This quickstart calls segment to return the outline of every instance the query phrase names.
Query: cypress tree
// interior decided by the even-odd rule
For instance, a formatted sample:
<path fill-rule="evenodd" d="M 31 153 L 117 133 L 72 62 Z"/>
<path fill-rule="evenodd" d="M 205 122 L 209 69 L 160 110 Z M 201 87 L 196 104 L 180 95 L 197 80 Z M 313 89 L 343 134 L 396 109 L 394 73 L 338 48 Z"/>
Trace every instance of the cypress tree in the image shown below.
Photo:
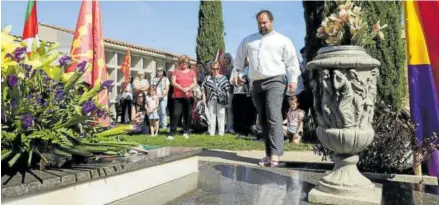
<path fill-rule="evenodd" d="M 218 49 L 223 48 L 221 49 L 225 50 L 224 37 L 224 27 L 222 9 L 222 1 L 201 1 L 200 6 L 198 18 L 199 22 L 197 39 L 196 40 L 197 44 L 196 49 L 197 60 L 201 62 L 206 62 L 214 60 Z"/>
<path fill-rule="evenodd" d="M 402 4 L 398 1 L 360 1 L 355 3 L 360 6 L 361 6 L 364 13 L 365 19 L 368 23 L 370 27 L 379 20 L 381 25 L 388 24 L 388 27 L 383 30 L 385 36 L 385 40 L 380 42 L 377 46 L 370 46 L 366 47 L 368 54 L 381 62 L 380 73 L 380 79 L 378 82 L 378 100 L 383 101 L 395 110 L 401 109 L 403 105 L 403 101 L 407 91 L 406 88 L 406 78 L 405 74 L 406 70 L 405 57 L 405 44 L 402 38 Z"/>

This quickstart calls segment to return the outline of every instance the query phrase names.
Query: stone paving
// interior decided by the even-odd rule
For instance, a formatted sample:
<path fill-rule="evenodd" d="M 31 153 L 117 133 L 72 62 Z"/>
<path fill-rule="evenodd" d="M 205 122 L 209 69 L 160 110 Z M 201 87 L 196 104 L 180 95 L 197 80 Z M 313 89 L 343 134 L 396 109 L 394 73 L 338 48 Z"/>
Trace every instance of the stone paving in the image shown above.
<path fill-rule="evenodd" d="M 203 150 L 199 156 L 200 160 L 205 161 L 219 162 L 226 163 L 245 165 L 250 166 L 255 165 L 259 160 L 265 156 L 265 151 L 240 151 L 218 150 Z M 321 157 L 317 155 L 312 151 L 289 151 L 284 153 L 284 156 L 281 157 L 281 161 L 292 162 L 318 163 L 327 164 L 332 164 L 332 161 L 322 161 Z"/>

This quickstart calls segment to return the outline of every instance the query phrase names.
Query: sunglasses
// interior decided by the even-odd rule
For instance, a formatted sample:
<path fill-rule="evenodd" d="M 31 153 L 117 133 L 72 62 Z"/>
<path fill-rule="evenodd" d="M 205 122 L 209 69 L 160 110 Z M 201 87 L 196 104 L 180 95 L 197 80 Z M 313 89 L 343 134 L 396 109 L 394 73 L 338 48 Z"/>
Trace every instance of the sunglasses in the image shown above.
<path fill-rule="evenodd" d="M 212 68 L 212 70 L 220 70 L 220 68 Z"/>

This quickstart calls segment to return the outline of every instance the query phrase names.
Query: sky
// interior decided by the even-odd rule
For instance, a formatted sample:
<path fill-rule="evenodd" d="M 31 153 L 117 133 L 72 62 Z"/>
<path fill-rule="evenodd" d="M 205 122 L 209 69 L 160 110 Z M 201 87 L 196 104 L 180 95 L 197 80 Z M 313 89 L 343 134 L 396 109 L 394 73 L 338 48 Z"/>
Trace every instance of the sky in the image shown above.
<path fill-rule="evenodd" d="M 103 33 L 104 37 L 144 46 L 178 54 L 186 54 L 192 57 L 196 57 L 196 39 L 198 24 L 199 1 L 101 1 L 101 6 L 103 22 Z M 242 39 L 251 34 L 257 32 L 257 26 L 255 18 L 256 13 L 262 9 L 268 9 L 274 14 L 274 29 L 292 39 L 297 51 L 304 46 L 305 28 L 302 1 L 244 1 L 240 2 L 234 1 L 223 1 L 223 17 L 226 36 L 225 35 L 226 52 L 230 52 L 234 56 L 238 46 Z M 59 26 L 70 29 L 75 29 L 81 3 L 80 1 L 38 1 L 37 10 L 39 22 Z M 12 34 L 22 35 L 26 7 L 28 1 L 1 1 L 1 24 L 2 28 L 8 25 L 13 25 Z"/>

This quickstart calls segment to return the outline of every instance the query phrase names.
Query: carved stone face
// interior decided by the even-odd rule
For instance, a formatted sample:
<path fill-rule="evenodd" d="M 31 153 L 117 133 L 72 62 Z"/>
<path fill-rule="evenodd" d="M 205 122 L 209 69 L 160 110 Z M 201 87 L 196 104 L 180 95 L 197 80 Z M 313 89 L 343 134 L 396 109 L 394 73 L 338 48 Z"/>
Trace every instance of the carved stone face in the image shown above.
<path fill-rule="evenodd" d="M 351 79 L 358 79 L 358 76 L 355 70 L 353 69 L 352 69 L 348 71 L 348 78 Z"/>

